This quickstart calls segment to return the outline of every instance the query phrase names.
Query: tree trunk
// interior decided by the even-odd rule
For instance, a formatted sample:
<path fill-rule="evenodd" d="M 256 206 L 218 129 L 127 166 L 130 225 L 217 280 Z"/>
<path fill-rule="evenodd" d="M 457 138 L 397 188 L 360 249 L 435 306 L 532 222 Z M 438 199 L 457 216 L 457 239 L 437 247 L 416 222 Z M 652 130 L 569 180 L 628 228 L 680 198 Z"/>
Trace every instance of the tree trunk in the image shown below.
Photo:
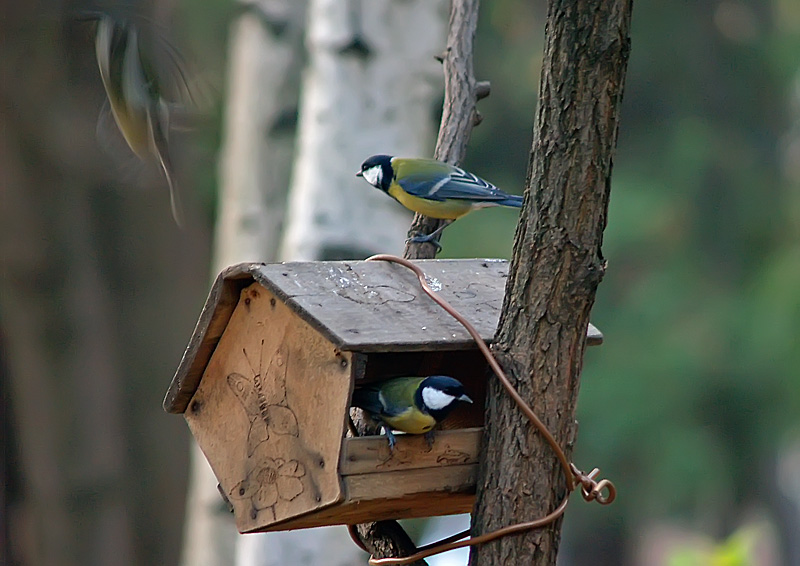
<path fill-rule="evenodd" d="M 283 226 L 294 151 L 301 70 L 303 63 L 303 31 L 306 7 L 306 0 L 282 0 L 243 4 L 245 11 L 232 27 L 228 102 L 226 110 L 224 146 L 222 150 L 220 184 L 221 188 L 220 209 L 215 237 L 216 263 L 212 268 L 215 274 L 232 263 L 252 260 L 268 262 L 275 261 Z"/>
<path fill-rule="evenodd" d="M 433 110 L 441 75 L 434 56 L 441 52 L 445 10 L 443 1 L 417 0 L 400 3 L 389 0 L 312 0 L 309 5 L 306 43 L 310 59 L 303 78 L 297 149 L 284 236 L 279 259 L 286 261 L 303 260 L 360 259 L 378 252 L 400 252 L 409 217 L 401 206 L 354 176 L 364 158 L 376 153 L 416 156 L 425 154 L 434 135 Z M 237 566 L 309 565 L 328 564 L 335 566 L 363 563 L 363 553 L 353 544 L 343 526 L 302 531 L 241 536 L 237 546 Z M 413 38 L 406 32 L 414 28 Z"/>
<path fill-rule="evenodd" d="M 212 264 L 212 277 L 229 265 L 247 261 L 273 262 L 276 258 L 286 205 L 295 139 L 300 73 L 303 56 L 303 31 L 306 3 L 300 0 L 242 3 L 242 13 L 232 26 L 231 35 L 229 89 L 220 172 L 220 195 Z M 226 566 L 235 562 L 241 542 L 231 517 L 217 490 L 217 481 L 205 457 L 193 441 L 182 563 L 187 566 Z"/>
<path fill-rule="evenodd" d="M 441 52 L 446 10 L 444 1 L 414 0 L 395 2 L 388 0 L 312 0 L 309 11 L 307 44 L 309 52 L 309 64 L 304 77 L 298 150 L 294 171 L 288 222 L 281 257 L 296 260 L 362 258 L 377 252 L 400 252 L 409 218 L 400 205 L 354 176 L 364 158 L 379 153 L 406 156 L 424 155 L 429 152 L 434 134 L 432 116 L 442 74 L 433 57 Z"/>
<path fill-rule="evenodd" d="M 0 268 L 0 309 L 4 331 L 3 357 L 8 366 L 10 400 L 13 400 L 13 418 L 17 434 L 24 494 L 17 515 L 9 518 L 9 528 L 15 536 L 14 547 L 20 561 L 50 566 L 72 566 L 78 564 L 74 521 L 68 509 L 68 478 L 58 472 L 65 467 L 59 453 L 60 435 L 65 421 L 59 408 L 57 388 L 53 384 L 55 348 L 47 349 L 46 329 L 51 325 L 57 299 L 43 300 L 29 282 L 38 280 L 45 281 L 47 268 L 53 259 L 47 251 L 45 221 L 39 208 L 42 202 L 36 191 L 38 179 L 30 180 L 22 164 L 26 161 L 18 150 L 18 137 L 10 126 L 0 132 L 0 183 L 4 188 L 0 217 Z"/>
<path fill-rule="evenodd" d="M 603 231 L 606 225 L 613 151 L 617 137 L 618 117 L 630 45 L 629 35 L 632 0 L 551 0 L 548 12 L 545 50 L 535 130 L 524 205 L 515 238 L 513 259 L 494 351 L 516 387 L 570 455 L 577 433 L 575 413 L 587 326 L 597 287 L 606 267 L 601 251 Z M 497 380 L 490 381 L 483 454 L 473 526 L 476 535 L 507 525 L 539 518 L 553 511 L 566 494 L 564 477 L 555 455 L 501 388 Z M 556 564 L 561 520 L 547 528 L 495 541 L 473 550 L 470 563 L 476 566 L 500 564 Z"/>

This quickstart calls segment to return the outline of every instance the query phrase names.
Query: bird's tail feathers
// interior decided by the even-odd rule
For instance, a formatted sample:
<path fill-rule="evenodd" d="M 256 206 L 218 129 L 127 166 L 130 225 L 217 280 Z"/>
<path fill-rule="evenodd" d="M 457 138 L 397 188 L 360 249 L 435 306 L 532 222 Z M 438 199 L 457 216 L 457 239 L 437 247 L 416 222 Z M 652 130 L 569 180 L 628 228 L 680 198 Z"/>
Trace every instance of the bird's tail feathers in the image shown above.
<path fill-rule="evenodd" d="M 166 178 L 169 190 L 172 215 L 178 227 L 182 228 L 184 224 L 183 209 L 177 185 L 174 177 L 167 139 L 167 131 L 161 128 L 161 124 L 169 120 L 154 121 L 151 116 L 149 123 L 151 141 L 156 151 L 156 155 Z M 161 107 L 154 111 L 164 111 Z"/>
<path fill-rule="evenodd" d="M 508 195 L 507 198 L 501 201 L 496 201 L 497 205 L 510 207 L 521 208 L 523 203 L 523 197 L 518 195 Z"/>
<path fill-rule="evenodd" d="M 375 389 L 367 386 L 355 389 L 352 398 L 352 406 L 360 408 L 371 414 L 380 414 L 382 409 L 379 396 L 379 392 Z"/>

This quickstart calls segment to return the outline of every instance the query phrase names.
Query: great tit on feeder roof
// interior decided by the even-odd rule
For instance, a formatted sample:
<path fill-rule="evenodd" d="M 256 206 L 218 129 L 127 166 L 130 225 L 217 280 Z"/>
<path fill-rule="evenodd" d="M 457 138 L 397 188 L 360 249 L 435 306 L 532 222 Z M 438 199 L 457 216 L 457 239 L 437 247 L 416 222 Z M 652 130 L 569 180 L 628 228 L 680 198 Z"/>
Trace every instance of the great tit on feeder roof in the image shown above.
<path fill-rule="evenodd" d="M 520 208 L 524 199 L 520 196 L 507 194 L 492 184 L 458 167 L 434 159 L 418 158 L 402 158 L 385 155 L 374 155 L 365 160 L 356 176 L 362 177 L 370 184 L 386 193 L 408 209 L 432 218 L 453 221 L 476 209 L 497 206 Z M 429 242 L 435 239 L 447 223 L 431 234 L 412 238 L 416 242 Z"/>
<path fill-rule="evenodd" d="M 391 430 L 396 430 L 412 434 L 426 434 L 426 438 L 431 442 L 434 427 L 445 418 L 455 407 L 458 402 L 472 403 L 461 382 L 451 377 L 440 375 L 425 377 L 399 377 L 355 389 L 352 400 L 352 405 L 365 410 L 371 418 L 383 426 L 391 449 L 395 446 L 396 439 Z"/>

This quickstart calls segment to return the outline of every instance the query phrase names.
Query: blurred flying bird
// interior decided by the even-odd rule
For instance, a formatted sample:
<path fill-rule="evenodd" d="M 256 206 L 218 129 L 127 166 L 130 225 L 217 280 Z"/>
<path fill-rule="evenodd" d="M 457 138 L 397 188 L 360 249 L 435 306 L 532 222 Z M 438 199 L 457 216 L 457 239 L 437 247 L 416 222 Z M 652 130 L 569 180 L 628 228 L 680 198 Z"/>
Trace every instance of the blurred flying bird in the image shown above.
<path fill-rule="evenodd" d="M 168 141 L 170 122 L 170 109 L 176 105 L 167 101 L 164 96 L 163 82 L 156 68 L 155 57 L 143 42 L 142 27 L 133 23 L 132 19 L 114 16 L 104 13 L 93 13 L 88 18 L 97 20 L 95 48 L 98 64 L 111 113 L 128 146 L 143 161 L 155 159 L 163 171 L 169 188 L 172 214 L 179 227 L 183 222 L 183 213 L 169 152 Z M 162 38 L 154 34 L 161 42 L 178 77 L 177 87 L 188 94 L 189 90 L 183 73 L 180 57 L 176 50 Z"/>

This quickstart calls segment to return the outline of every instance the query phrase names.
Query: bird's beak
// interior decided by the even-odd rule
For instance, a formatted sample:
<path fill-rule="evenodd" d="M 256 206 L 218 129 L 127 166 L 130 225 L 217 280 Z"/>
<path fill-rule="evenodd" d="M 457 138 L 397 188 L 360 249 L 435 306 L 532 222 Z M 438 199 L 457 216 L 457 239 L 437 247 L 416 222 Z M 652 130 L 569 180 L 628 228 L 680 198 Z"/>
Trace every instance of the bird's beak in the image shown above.
<path fill-rule="evenodd" d="M 356 177 L 363 177 L 363 175 L 362 171 L 359 171 L 356 173 Z"/>
<path fill-rule="evenodd" d="M 469 398 L 466 394 L 462 394 L 457 400 L 462 401 L 469 403 L 473 403 L 473 402 L 470 397 Z"/>

